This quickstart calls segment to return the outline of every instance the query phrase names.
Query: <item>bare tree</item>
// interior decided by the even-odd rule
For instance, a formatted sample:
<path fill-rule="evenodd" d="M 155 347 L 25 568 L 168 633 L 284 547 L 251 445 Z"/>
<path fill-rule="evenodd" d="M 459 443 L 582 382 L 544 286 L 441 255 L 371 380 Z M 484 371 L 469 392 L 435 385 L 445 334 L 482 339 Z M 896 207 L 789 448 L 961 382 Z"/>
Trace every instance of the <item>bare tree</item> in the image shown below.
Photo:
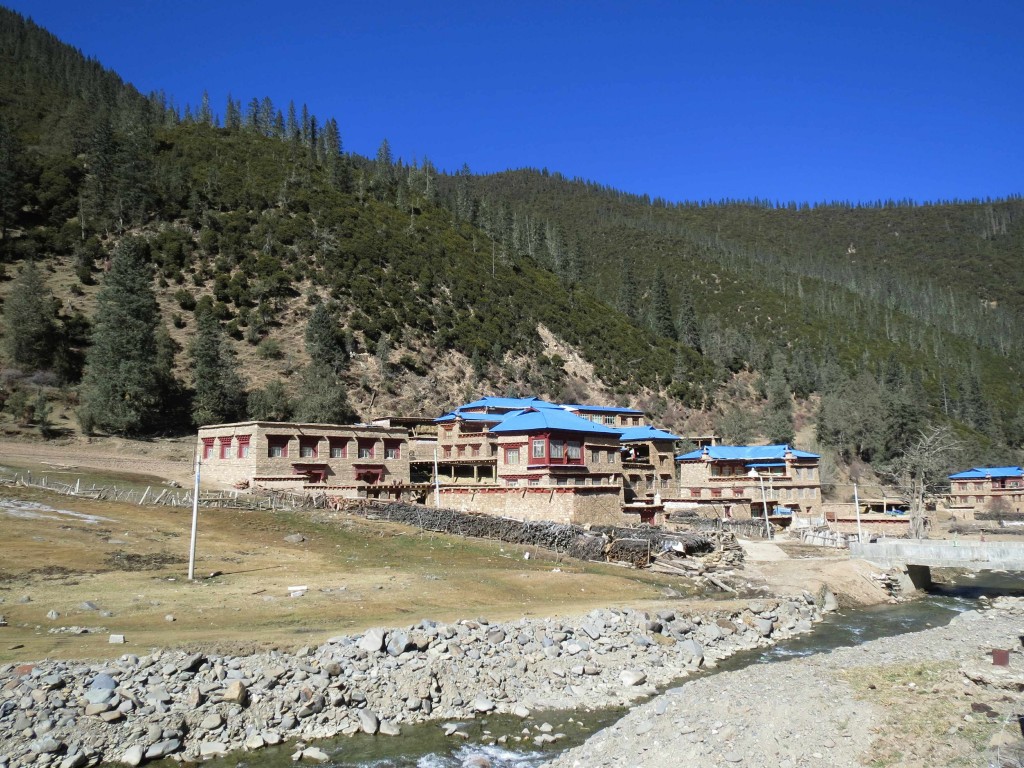
<path fill-rule="evenodd" d="M 910 536 L 919 539 L 927 537 L 924 495 L 936 489 L 944 482 L 950 463 L 961 448 L 961 443 L 954 436 L 950 427 L 942 426 L 921 430 L 916 440 L 909 445 L 904 452 L 893 460 L 886 472 L 901 489 L 911 502 Z"/>

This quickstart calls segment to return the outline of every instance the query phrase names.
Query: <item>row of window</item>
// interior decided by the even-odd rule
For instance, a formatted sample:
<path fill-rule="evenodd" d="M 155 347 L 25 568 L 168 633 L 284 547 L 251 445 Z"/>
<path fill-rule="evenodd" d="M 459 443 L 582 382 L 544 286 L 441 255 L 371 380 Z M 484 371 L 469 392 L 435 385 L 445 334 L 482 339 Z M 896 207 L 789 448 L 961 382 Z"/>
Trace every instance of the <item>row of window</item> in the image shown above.
<path fill-rule="evenodd" d="M 583 418 L 594 423 L 614 426 L 616 423 L 616 417 L 613 415 L 603 414 L 578 414 Z M 621 426 L 640 426 L 640 416 L 621 416 Z"/>
<path fill-rule="evenodd" d="M 962 505 L 975 504 L 983 504 L 991 501 L 995 498 L 999 498 L 1016 503 L 1022 501 L 1022 494 L 1008 494 L 996 497 L 986 496 L 959 496 L 953 497 L 953 503 Z"/>
<path fill-rule="evenodd" d="M 993 481 L 989 490 L 998 490 L 1024 488 L 1024 481 L 1020 480 L 1007 480 L 1005 481 Z M 966 492 L 972 490 L 971 483 L 962 482 L 954 484 L 954 489 L 958 492 Z M 986 489 L 984 482 L 977 482 L 973 484 L 973 491 L 985 491 Z"/>
<path fill-rule="evenodd" d="M 579 486 L 585 486 L 589 485 L 596 486 L 607 486 L 611 484 L 611 479 L 607 476 L 603 476 L 599 478 L 583 477 L 565 478 L 567 477 L 557 477 L 553 479 L 556 486 L 566 486 L 570 485 Z M 505 485 L 508 487 L 518 487 L 521 483 L 519 478 L 505 479 Z M 527 478 L 526 486 L 537 486 L 541 485 L 541 478 L 537 477 L 535 478 Z"/>
<path fill-rule="evenodd" d="M 251 435 L 237 435 L 215 438 L 202 438 L 202 460 L 209 460 L 216 454 L 219 459 L 237 458 L 242 460 L 249 457 Z M 284 435 L 267 435 L 267 458 L 288 458 L 292 437 Z M 315 459 L 320 457 L 323 438 L 304 436 L 298 438 L 298 458 Z M 328 456 L 333 459 L 349 459 L 351 439 L 340 437 L 327 437 Z M 377 454 L 377 439 L 356 439 L 355 457 L 359 459 L 374 459 Z M 396 460 L 401 458 L 401 440 L 383 440 L 383 456 L 385 460 Z"/>
<path fill-rule="evenodd" d="M 710 476 L 715 477 L 748 477 L 750 470 L 746 465 L 712 464 L 710 468 Z M 792 467 L 792 478 L 799 481 L 811 481 L 815 479 L 816 467 L 802 467 Z M 757 472 L 766 478 L 787 477 L 786 466 L 758 467 Z"/>
<path fill-rule="evenodd" d="M 813 487 L 772 489 L 765 487 L 765 498 L 775 500 L 817 499 L 818 489 Z M 723 489 L 719 487 L 704 489 L 694 487 L 689 490 L 691 498 L 701 498 L 704 491 L 709 491 L 710 498 L 723 498 Z M 760 492 L 758 488 L 751 489 L 733 488 L 733 497 L 749 497 L 753 499 L 760 499 Z"/>

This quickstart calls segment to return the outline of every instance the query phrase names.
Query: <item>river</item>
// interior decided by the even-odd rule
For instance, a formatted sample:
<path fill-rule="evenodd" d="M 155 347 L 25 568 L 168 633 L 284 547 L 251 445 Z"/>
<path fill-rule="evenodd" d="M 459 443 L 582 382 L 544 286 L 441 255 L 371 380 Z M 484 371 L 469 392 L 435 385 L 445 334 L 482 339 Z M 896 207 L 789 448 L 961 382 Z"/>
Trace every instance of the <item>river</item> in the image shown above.
<path fill-rule="evenodd" d="M 625 708 L 537 712 L 526 722 L 510 715 L 488 716 L 472 720 L 456 721 L 469 738 L 464 740 L 444 735 L 441 721 L 404 727 L 401 737 L 373 736 L 345 737 L 316 743 L 332 758 L 326 768 L 458 768 L 484 766 L 495 768 L 534 768 L 565 750 L 583 742 L 593 733 L 619 719 L 626 712 Z M 908 602 L 832 613 L 811 632 L 771 647 L 737 654 L 702 674 L 710 674 L 807 655 L 885 637 L 947 624 L 957 613 L 976 608 L 982 596 L 1008 595 L 1024 597 L 1024 580 L 1017 574 L 980 574 L 975 578 L 968 577 L 935 586 L 927 596 Z M 205 764 L 210 768 L 282 768 L 293 763 L 294 743 L 253 753 L 232 756 Z M 550 723 L 553 733 L 563 734 L 555 744 L 533 747 L 534 725 Z M 530 736 L 515 740 L 529 727 Z M 496 743 L 500 736 L 507 736 L 505 744 Z"/>

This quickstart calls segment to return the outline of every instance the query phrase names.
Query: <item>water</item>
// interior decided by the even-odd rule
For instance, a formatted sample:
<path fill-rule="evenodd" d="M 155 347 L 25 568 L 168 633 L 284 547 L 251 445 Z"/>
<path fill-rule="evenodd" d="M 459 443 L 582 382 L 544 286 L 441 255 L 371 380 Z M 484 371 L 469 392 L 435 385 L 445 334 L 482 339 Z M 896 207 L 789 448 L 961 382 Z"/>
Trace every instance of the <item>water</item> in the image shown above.
<path fill-rule="evenodd" d="M 474 768 L 487 765 L 493 768 L 535 768 L 560 753 L 585 741 L 591 734 L 617 721 L 627 711 L 623 708 L 588 711 L 536 712 L 526 721 L 505 714 L 456 722 L 469 739 L 444 736 L 443 721 L 404 727 L 402 737 L 366 736 L 345 737 L 316 743 L 330 756 L 329 768 Z M 768 648 L 737 654 L 719 663 L 709 674 L 818 653 L 837 647 L 854 645 L 874 639 L 945 625 L 957 614 L 978 607 L 979 597 L 1002 595 L 1024 596 L 1024 574 L 990 573 L 936 585 L 926 597 L 904 604 L 880 606 L 832 613 L 810 633 Z M 290 763 L 296 745 L 290 744 L 208 763 L 208 768 L 283 768 Z M 552 725 L 552 733 L 565 734 L 555 743 L 537 747 L 532 740 L 543 722 Z M 509 737 L 504 744 L 493 743 L 502 735 Z M 488 762 L 474 762 L 474 758 L 485 758 Z"/>

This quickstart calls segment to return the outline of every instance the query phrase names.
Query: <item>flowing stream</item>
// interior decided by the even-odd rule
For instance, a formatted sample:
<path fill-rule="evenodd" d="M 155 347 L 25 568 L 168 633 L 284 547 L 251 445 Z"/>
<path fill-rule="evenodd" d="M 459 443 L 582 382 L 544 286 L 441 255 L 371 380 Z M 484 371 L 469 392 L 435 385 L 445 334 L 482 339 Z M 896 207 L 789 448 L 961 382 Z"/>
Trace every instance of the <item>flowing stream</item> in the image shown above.
<path fill-rule="evenodd" d="M 403 725 L 401 737 L 365 736 L 344 737 L 316 743 L 332 758 L 326 768 L 460 768 L 487 764 L 493 768 L 534 768 L 562 751 L 582 743 L 592 734 L 616 721 L 627 711 L 623 707 L 588 711 L 578 710 L 535 712 L 531 720 L 525 722 L 511 715 L 495 715 L 457 722 L 470 739 L 464 740 L 444 736 L 441 720 L 414 726 Z M 808 655 L 875 639 L 947 624 L 958 613 L 978 607 L 979 597 L 1002 595 L 1024 596 L 1024 574 L 981 574 L 934 587 L 928 595 L 912 602 L 831 613 L 809 633 L 768 648 L 738 653 L 702 674 L 709 674 Z M 282 768 L 290 764 L 295 748 L 293 743 L 207 763 L 208 768 Z M 554 733 L 565 735 L 555 743 L 540 747 L 532 747 L 533 730 L 521 743 L 513 740 L 527 728 L 544 722 L 551 724 Z M 510 737 L 504 745 L 493 743 L 501 735 Z M 472 761 L 475 756 L 485 758 L 490 762 Z"/>

